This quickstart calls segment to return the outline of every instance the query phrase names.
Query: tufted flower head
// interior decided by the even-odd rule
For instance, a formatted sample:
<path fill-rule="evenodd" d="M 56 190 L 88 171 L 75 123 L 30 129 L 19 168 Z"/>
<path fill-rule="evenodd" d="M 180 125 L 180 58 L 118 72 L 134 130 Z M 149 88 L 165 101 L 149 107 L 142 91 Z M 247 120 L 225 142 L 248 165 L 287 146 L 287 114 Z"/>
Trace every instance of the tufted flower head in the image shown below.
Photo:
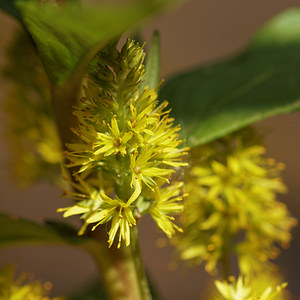
<path fill-rule="evenodd" d="M 63 300 L 63 298 L 51 298 L 48 296 L 52 286 L 50 282 L 43 283 L 37 280 L 30 280 L 29 274 L 22 273 L 16 280 L 14 277 L 15 269 L 11 266 L 5 266 L 0 271 L 0 299 L 11 300 Z"/>
<path fill-rule="evenodd" d="M 284 165 L 264 156 L 265 149 L 252 129 L 248 128 L 237 132 L 197 149 L 192 154 L 191 168 L 186 177 L 186 190 L 189 195 L 186 199 L 184 212 L 181 217 L 181 226 L 185 233 L 178 236 L 175 242 L 182 259 L 196 263 L 206 262 L 206 271 L 214 273 L 218 264 L 225 257 L 236 255 L 241 273 L 247 274 L 271 267 L 269 260 L 274 258 L 279 252 L 278 244 L 286 248 L 291 238 L 290 231 L 297 221 L 290 216 L 285 205 L 276 200 L 277 193 L 283 193 L 287 190 L 279 175 Z"/>
<path fill-rule="evenodd" d="M 219 295 L 213 299 L 216 300 L 274 300 L 285 299 L 283 291 L 287 285 L 287 283 L 278 284 L 273 281 L 277 281 L 272 278 L 272 276 L 260 276 L 257 278 L 252 278 L 239 276 L 237 280 L 233 277 L 232 279 L 230 276 L 229 281 L 215 281 L 215 284 L 219 293 Z"/>
<path fill-rule="evenodd" d="M 136 221 L 133 215 L 132 207 L 122 201 L 116 195 L 114 200 L 106 195 L 102 190 L 101 192 L 101 196 L 103 200 L 103 204 L 101 206 L 101 211 L 97 212 L 92 215 L 87 219 L 87 223 L 93 223 L 98 222 L 93 228 L 93 230 L 99 225 L 111 220 L 111 228 L 109 232 L 109 246 L 111 246 L 115 238 L 116 234 L 119 229 L 119 236 L 118 249 L 121 245 L 121 240 L 123 239 L 127 247 L 130 243 L 130 227 L 136 225 Z"/>
<path fill-rule="evenodd" d="M 171 214 L 182 212 L 184 207 L 182 201 L 186 194 L 182 194 L 182 190 L 183 182 L 177 182 L 172 185 L 165 187 L 156 188 L 155 193 L 155 200 L 150 207 L 149 212 L 152 217 L 155 221 L 160 229 L 165 232 L 165 233 L 170 239 L 175 232 L 175 230 L 182 232 L 182 229 L 177 226 L 177 225 L 173 223 L 174 219 L 172 216 L 168 216 Z"/>
<path fill-rule="evenodd" d="M 140 92 L 140 87 L 145 72 L 143 64 L 144 54 L 143 50 L 136 42 L 128 40 L 119 53 L 112 44 L 98 54 L 98 64 L 96 69 L 88 75 L 84 91 L 85 95 L 74 108 L 73 114 L 78 118 L 78 127 L 71 129 L 78 138 L 74 143 L 67 144 L 68 149 L 66 153 L 67 167 L 72 168 L 75 181 L 72 184 L 76 191 L 68 195 L 78 202 L 71 207 L 61 209 L 66 217 L 74 213 L 80 214 L 85 223 L 79 233 L 84 232 L 89 224 L 97 224 L 91 229 L 93 230 L 99 225 L 110 223 L 109 242 L 110 247 L 119 231 L 118 248 L 123 239 L 128 246 L 130 242 L 130 229 L 143 214 L 150 213 L 161 229 L 170 237 L 174 232 L 173 218 L 166 214 L 182 211 L 182 205 L 176 203 L 182 200 L 181 193 L 181 185 L 177 183 L 173 186 L 170 182 L 171 175 L 176 172 L 176 168 L 187 165 L 183 160 L 188 148 L 178 148 L 182 142 L 178 137 L 179 126 L 173 126 L 174 119 L 169 117 L 170 110 L 166 111 L 167 102 L 158 103 L 156 90 L 147 88 Z M 168 195 L 158 189 L 165 189 L 169 191 Z M 95 178 L 101 178 L 100 182 L 95 183 Z M 83 187 L 89 185 L 88 189 Z"/>

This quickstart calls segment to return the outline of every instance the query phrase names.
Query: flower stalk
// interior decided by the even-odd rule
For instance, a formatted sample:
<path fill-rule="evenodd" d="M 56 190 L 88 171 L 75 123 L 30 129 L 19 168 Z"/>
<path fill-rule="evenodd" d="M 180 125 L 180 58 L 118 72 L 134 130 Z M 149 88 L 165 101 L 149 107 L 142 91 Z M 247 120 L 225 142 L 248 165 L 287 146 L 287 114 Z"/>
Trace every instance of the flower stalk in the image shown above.
<path fill-rule="evenodd" d="M 90 245 L 87 250 L 91 253 L 98 267 L 102 281 L 109 299 L 114 300 L 125 300 L 129 299 L 136 300 L 150 300 L 152 299 L 146 276 L 144 269 L 138 242 L 137 230 L 132 230 L 131 235 L 131 243 L 129 247 L 122 247 L 118 249 L 114 247 L 108 248 L 106 245 L 106 233 L 100 230 L 93 233 L 93 237 L 98 241 L 97 245 L 101 245 L 100 248 L 94 244 Z"/>

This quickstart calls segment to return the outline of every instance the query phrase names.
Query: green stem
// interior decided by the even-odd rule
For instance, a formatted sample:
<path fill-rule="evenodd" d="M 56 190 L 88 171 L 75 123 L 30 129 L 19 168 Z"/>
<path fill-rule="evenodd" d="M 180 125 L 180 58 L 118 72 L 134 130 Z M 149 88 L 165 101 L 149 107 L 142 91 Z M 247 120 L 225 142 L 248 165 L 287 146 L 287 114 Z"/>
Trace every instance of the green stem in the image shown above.
<path fill-rule="evenodd" d="M 148 282 L 144 268 L 144 265 L 142 259 L 139 245 L 138 238 L 137 228 L 136 227 L 131 229 L 131 242 L 132 246 L 131 247 L 137 275 L 142 298 L 144 300 L 151 300 L 152 298 L 149 287 Z"/>
<path fill-rule="evenodd" d="M 132 231 L 132 241 L 129 247 L 122 245 L 120 249 L 118 249 L 113 246 L 109 249 L 106 241 L 107 237 L 105 233 L 101 230 L 98 230 L 97 240 L 100 241 L 101 249 L 98 247 L 91 247 L 87 249 L 93 256 L 99 268 L 100 272 L 107 294 L 111 300 L 150 300 L 152 299 L 143 266 L 139 249 L 137 236 L 137 232 L 134 228 Z"/>

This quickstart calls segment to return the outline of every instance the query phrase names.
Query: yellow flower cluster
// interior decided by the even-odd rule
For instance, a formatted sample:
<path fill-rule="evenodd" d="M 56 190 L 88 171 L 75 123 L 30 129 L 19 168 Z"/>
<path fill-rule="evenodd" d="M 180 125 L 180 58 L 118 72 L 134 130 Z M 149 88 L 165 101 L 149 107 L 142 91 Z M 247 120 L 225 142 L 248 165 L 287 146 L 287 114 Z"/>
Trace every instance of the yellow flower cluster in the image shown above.
<path fill-rule="evenodd" d="M 185 210 L 181 217 L 181 226 L 185 232 L 174 241 L 182 259 L 198 264 L 206 260 L 206 270 L 212 273 L 216 271 L 216 267 L 219 262 L 236 255 L 241 274 L 249 274 L 271 265 L 267 260 L 275 258 L 279 251 L 277 244 L 287 247 L 291 238 L 290 231 L 297 221 L 290 216 L 285 205 L 276 200 L 276 193 L 285 193 L 286 189 L 280 177 L 280 172 L 284 167 L 282 163 L 276 163 L 274 159 L 264 157 L 265 150 L 255 133 L 250 127 L 227 136 L 200 148 L 195 150 L 191 159 L 191 167 L 186 179 L 186 190 L 189 195 L 185 202 Z"/>
<path fill-rule="evenodd" d="M 214 281 L 219 293 L 219 296 L 215 297 L 214 300 L 282 300 L 286 299 L 283 291 L 287 285 L 286 283 L 278 284 L 279 283 L 274 284 L 272 277 L 260 276 L 251 280 L 247 277 L 245 278 L 241 276 L 236 280 L 231 277 L 229 282 Z"/>
<path fill-rule="evenodd" d="M 23 33 L 18 35 L 10 51 L 9 63 L 6 68 L 4 75 L 12 85 L 9 91 L 7 100 L 4 108 L 7 114 L 7 126 L 6 135 L 10 145 L 12 157 L 11 162 L 14 176 L 20 185 L 29 185 L 44 178 L 53 183 L 59 183 L 57 178 L 60 178 L 60 165 L 62 158 L 61 144 L 56 129 L 51 112 L 49 83 L 47 77 L 37 56 L 27 36 Z"/>
<path fill-rule="evenodd" d="M 20 275 L 16 280 L 14 277 L 15 272 L 13 266 L 6 266 L 0 270 L 0 299 L 7 300 L 51 300 L 49 299 L 56 300 L 63 300 L 63 298 L 51 298 L 48 296 L 52 286 L 50 282 L 43 283 L 37 280 L 30 281 L 29 275 L 25 274 Z"/>
<path fill-rule="evenodd" d="M 75 189 L 74 193 L 70 192 L 66 195 L 78 201 L 75 205 L 59 210 L 65 211 L 64 216 L 80 214 L 85 223 L 79 233 L 83 234 L 89 224 L 96 223 L 92 230 L 101 224 L 110 223 L 109 238 L 109 247 L 113 244 L 117 233 L 119 232 L 118 245 L 124 240 L 126 245 L 130 245 L 130 227 L 135 226 L 138 218 L 145 213 L 150 213 L 160 228 L 170 237 L 178 227 L 172 223 L 173 218 L 168 215 L 182 210 L 182 184 L 177 182 L 170 184 L 170 177 L 175 172 L 175 168 L 187 165 L 181 160 L 186 153 L 186 148 L 177 148 L 183 142 L 178 139 L 179 126 L 173 126 L 173 120 L 168 114 L 171 110 L 165 111 L 167 101 L 158 105 L 157 95 L 154 89 L 150 90 L 146 87 L 143 91 L 139 91 L 145 71 L 143 66 L 144 54 L 143 50 L 135 41 L 128 40 L 119 53 L 114 44 L 107 47 L 104 51 L 100 52 L 97 58 L 98 63 L 96 69 L 89 74 L 84 88 L 84 96 L 78 103 L 73 112 L 78 119 L 78 127 L 71 130 L 78 136 L 75 142 L 67 145 L 66 158 L 68 162 L 67 167 L 72 169 L 75 180 L 72 184 Z"/>

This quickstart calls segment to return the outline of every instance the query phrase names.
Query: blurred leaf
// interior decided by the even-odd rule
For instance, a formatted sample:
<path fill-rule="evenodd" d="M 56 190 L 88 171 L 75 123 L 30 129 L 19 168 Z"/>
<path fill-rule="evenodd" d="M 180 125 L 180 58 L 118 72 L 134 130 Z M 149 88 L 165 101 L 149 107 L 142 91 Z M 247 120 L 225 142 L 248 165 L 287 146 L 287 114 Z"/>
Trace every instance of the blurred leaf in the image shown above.
<path fill-rule="evenodd" d="M 66 230 L 61 230 L 61 228 L 66 226 L 60 225 L 60 229 L 58 226 L 53 226 L 41 225 L 25 219 L 13 217 L 4 214 L 0 214 L 0 247 L 17 245 L 36 244 L 53 244 L 75 246 L 86 247 L 87 244 L 91 242 L 91 240 L 87 238 L 77 236 L 76 232 L 77 231 L 73 230 L 73 234 L 70 234 L 70 228 L 67 233 Z"/>
<path fill-rule="evenodd" d="M 191 71 L 180 74 L 170 79 L 163 87 L 160 94 L 160 100 L 168 99 L 173 110 L 173 115 L 183 128 L 182 134 L 187 140 L 187 145 L 194 146 L 206 143 L 245 126 L 261 120 L 265 118 L 279 114 L 289 113 L 300 109 L 300 9 L 296 8 L 287 11 L 274 18 L 254 38 L 248 49 L 233 59 L 201 67 Z"/>
<path fill-rule="evenodd" d="M 14 17 L 19 20 L 21 20 L 21 15 L 19 11 L 18 10 L 15 5 L 15 1 L 13 0 L 0 0 L 0 9 L 4 11 Z"/>
<path fill-rule="evenodd" d="M 73 74 L 76 69 L 79 73 L 84 72 L 89 62 L 95 54 L 113 38 L 121 34 L 127 29 L 147 17 L 162 9 L 168 4 L 175 1 L 169 0 L 154 1 L 150 0 L 138 1 L 136 0 L 117 4 L 93 4 L 82 6 L 72 3 L 61 6 L 54 5 L 49 3 L 42 6 L 35 0 L 18 0 L 18 7 L 22 15 L 24 23 L 32 36 L 35 42 L 41 58 L 51 81 L 58 85 L 63 82 Z"/>
<path fill-rule="evenodd" d="M 77 230 L 69 224 L 67 223 L 56 220 L 46 220 L 45 222 L 46 226 L 50 227 L 57 232 L 63 233 L 63 234 L 71 236 L 76 236 L 77 234 Z"/>
<path fill-rule="evenodd" d="M 160 54 L 160 36 L 158 30 L 153 33 L 151 44 L 148 52 L 146 57 L 145 68 L 146 72 L 145 76 L 145 80 L 141 86 L 141 90 L 142 90 L 147 86 L 151 89 L 156 88 L 159 84 L 161 79 L 160 74 L 160 67 L 161 63 Z"/>

